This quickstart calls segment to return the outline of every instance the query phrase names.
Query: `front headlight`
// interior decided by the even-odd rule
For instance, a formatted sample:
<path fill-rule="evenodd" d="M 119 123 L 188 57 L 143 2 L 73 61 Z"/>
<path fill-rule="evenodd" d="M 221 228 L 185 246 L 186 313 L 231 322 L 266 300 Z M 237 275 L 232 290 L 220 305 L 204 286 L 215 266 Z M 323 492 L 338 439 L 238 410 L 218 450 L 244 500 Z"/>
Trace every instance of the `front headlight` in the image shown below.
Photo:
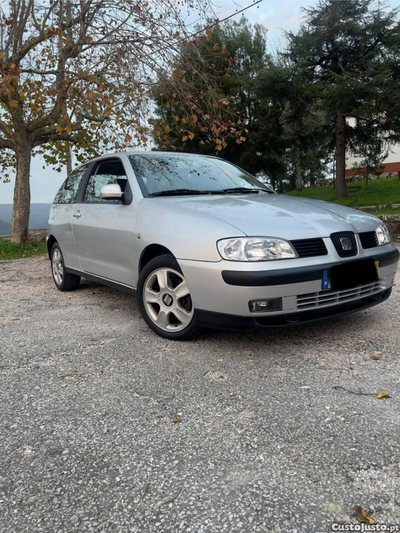
<path fill-rule="evenodd" d="M 233 261 L 262 261 L 282 259 L 292 259 L 297 257 L 296 253 L 289 242 L 278 238 L 266 237 L 236 237 L 238 238 L 223 239 L 217 242 L 218 251 L 223 259 Z"/>
<path fill-rule="evenodd" d="M 381 225 L 377 228 L 376 233 L 378 245 L 384 245 L 390 243 L 391 241 L 389 232 L 387 228 L 383 223 L 382 225 Z"/>

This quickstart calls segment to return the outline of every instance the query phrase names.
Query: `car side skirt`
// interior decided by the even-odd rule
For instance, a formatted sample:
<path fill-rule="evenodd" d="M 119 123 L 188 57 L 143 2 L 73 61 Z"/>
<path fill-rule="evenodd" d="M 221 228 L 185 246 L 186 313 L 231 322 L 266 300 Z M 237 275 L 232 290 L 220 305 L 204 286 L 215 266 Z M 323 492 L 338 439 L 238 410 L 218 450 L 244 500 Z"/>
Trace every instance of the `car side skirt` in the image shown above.
<path fill-rule="evenodd" d="M 130 286 L 125 285 L 118 282 L 101 277 L 85 272 L 68 267 L 64 267 L 68 273 L 83 277 L 91 281 L 97 282 L 103 285 L 105 285 L 120 291 L 127 293 L 132 294 L 136 292 L 135 288 Z"/>

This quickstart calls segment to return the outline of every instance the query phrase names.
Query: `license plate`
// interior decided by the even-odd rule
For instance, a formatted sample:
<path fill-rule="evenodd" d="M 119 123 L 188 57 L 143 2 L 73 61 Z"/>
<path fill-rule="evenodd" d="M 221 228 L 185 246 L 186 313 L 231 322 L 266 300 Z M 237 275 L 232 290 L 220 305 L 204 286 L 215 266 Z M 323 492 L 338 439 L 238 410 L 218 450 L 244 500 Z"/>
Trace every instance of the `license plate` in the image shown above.
<path fill-rule="evenodd" d="M 359 261 L 351 262 L 332 267 L 330 271 L 330 286 L 331 290 L 342 290 L 352 288 L 358 286 L 376 282 L 378 278 L 377 266 L 374 260 L 363 260 Z"/>

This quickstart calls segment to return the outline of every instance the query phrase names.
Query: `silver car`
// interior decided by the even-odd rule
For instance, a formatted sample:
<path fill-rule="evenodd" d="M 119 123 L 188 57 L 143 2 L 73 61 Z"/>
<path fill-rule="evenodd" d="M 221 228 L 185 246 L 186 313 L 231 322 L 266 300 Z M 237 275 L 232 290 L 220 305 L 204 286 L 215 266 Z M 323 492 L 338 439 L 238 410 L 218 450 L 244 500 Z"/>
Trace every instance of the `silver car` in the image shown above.
<path fill-rule="evenodd" d="M 379 219 L 356 210 L 325 202 L 279 195 L 243 170 L 219 158 L 198 155 L 157 152 L 133 152 L 103 156 L 79 167 L 70 174 L 58 192 L 51 208 L 47 242 L 54 282 L 60 291 L 77 290 L 81 276 L 128 292 L 136 291 L 140 310 L 147 324 L 158 334 L 169 339 L 189 339 L 198 334 L 202 327 L 240 328 L 293 325 L 332 317 L 366 308 L 382 302 L 390 296 L 399 257 L 398 249 L 391 243 L 387 229 Z"/>

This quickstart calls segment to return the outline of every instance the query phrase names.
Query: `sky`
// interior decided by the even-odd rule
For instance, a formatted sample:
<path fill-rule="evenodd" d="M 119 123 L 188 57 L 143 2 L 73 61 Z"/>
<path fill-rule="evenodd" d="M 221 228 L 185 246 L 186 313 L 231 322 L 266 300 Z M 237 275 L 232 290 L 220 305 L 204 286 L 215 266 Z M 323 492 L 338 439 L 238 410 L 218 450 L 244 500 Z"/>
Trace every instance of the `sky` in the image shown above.
<path fill-rule="evenodd" d="M 318 0 L 264 0 L 257 6 L 253 6 L 244 13 L 251 23 L 261 23 L 268 29 L 268 48 L 271 53 L 284 44 L 283 31 L 297 31 L 301 25 L 302 15 L 301 8 L 316 4 Z M 65 172 L 57 173 L 49 167 L 43 168 L 44 162 L 39 158 L 33 158 L 31 172 L 31 203 L 51 203 L 58 189 L 66 176 Z M 221 20 L 247 6 L 252 4 L 252 0 L 214 0 L 215 11 Z M 0 182 L 0 203 L 12 203 L 14 180 L 9 183 Z M 387 5 L 393 8 L 398 6 L 398 0 L 388 0 Z M 242 15 L 238 14 L 235 18 L 239 19 Z"/>

